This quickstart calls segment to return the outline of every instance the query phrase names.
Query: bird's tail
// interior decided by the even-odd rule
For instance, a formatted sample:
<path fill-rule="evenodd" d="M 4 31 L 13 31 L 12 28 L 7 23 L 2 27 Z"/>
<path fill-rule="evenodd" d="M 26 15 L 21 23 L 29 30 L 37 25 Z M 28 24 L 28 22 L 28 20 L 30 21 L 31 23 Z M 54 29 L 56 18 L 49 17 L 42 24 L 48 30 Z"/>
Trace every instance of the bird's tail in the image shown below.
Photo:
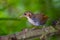
<path fill-rule="evenodd" d="M 56 26 L 57 22 L 57 20 L 53 20 L 51 26 L 52 24 L 53 28 L 57 30 Z"/>

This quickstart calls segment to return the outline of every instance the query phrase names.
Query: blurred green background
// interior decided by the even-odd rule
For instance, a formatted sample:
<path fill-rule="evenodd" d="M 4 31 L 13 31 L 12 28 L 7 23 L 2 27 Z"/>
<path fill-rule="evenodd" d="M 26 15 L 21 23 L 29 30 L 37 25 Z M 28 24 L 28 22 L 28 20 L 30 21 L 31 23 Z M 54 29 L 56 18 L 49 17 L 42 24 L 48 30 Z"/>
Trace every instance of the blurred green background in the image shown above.
<path fill-rule="evenodd" d="M 26 18 L 19 18 L 20 15 L 23 15 L 24 12 L 29 10 L 33 12 L 33 13 L 37 13 L 42 12 L 47 15 L 48 15 L 50 19 L 49 22 L 56 19 L 60 18 L 60 0 L 0 0 L 0 35 L 5 35 L 15 33 L 20 31 L 25 28 L 30 28 L 32 26 L 28 23 Z M 47 23 L 49 24 L 48 21 Z"/>

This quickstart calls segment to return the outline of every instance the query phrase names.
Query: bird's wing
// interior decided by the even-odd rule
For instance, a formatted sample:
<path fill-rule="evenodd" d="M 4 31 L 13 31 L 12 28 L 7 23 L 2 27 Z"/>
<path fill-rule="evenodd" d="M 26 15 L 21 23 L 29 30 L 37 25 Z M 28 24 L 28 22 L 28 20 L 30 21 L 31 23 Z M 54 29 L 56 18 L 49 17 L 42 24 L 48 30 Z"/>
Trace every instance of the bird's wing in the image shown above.
<path fill-rule="evenodd" d="M 37 14 L 34 16 L 40 20 L 40 21 L 43 20 L 44 16 L 44 14 L 40 13 L 42 14 Z"/>
<path fill-rule="evenodd" d="M 48 16 L 44 15 L 42 18 L 42 20 L 40 22 L 44 24 L 45 24 L 48 19 Z"/>
<path fill-rule="evenodd" d="M 40 13 L 42 14 L 38 14 L 37 13 L 36 18 L 38 18 L 41 24 L 45 23 L 47 21 L 48 17 L 47 15 Z"/>

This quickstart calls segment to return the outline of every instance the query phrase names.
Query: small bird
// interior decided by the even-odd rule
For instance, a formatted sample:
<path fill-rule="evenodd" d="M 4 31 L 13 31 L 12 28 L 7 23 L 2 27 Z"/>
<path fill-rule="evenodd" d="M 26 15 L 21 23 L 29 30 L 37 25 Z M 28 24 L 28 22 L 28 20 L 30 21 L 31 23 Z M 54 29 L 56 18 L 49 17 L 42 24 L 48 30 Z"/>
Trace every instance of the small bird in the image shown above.
<path fill-rule="evenodd" d="M 33 14 L 32 12 L 28 11 L 27 10 L 24 14 L 24 15 L 28 20 L 29 22 L 35 26 L 37 26 L 44 25 L 48 19 L 48 16 L 42 13 L 38 14 Z"/>

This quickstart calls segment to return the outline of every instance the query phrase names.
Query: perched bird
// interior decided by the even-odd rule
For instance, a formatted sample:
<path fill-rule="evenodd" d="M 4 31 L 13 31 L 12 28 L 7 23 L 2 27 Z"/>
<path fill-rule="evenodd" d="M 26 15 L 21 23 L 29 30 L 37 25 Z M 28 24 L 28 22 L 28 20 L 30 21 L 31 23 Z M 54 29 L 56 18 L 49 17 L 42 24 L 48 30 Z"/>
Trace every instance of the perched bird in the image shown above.
<path fill-rule="evenodd" d="M 38 14 L 33 14 L 32 12 L 28 11 L 24 13 L 24 15 L 28 20 L 29 22 L 35 26 L 37 26 L 44 25 L 48 19 L 48 16 L 42 13 Z"/>

